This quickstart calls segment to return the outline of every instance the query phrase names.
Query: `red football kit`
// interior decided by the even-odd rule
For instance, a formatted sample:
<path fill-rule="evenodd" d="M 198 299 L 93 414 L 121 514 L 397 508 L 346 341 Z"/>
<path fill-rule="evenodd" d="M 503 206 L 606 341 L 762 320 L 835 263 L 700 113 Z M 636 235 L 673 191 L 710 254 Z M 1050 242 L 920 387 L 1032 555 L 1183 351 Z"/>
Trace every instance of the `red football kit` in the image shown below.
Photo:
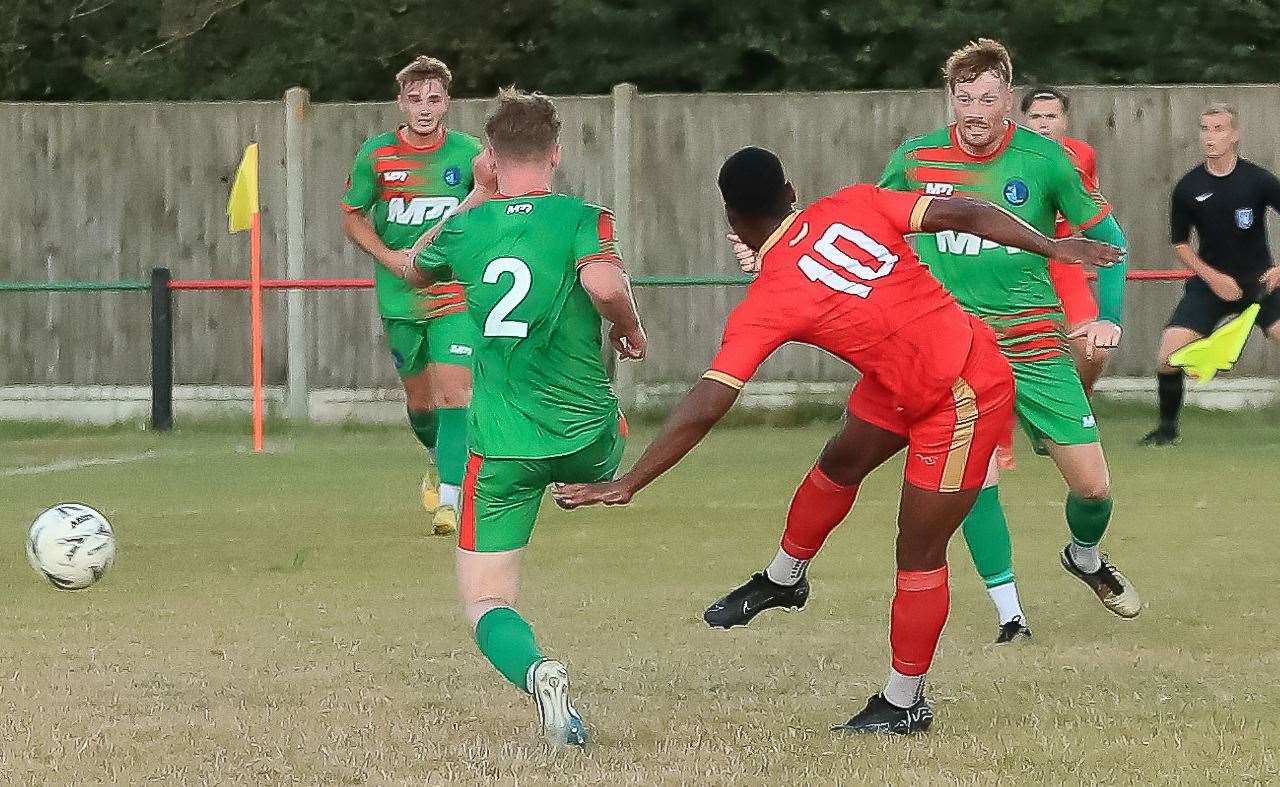
<path fill-rule="evenodd" d="M 761 271 L 727 321 L 721 349 L 704 377 L 740 389 L 774 350 L 790 340 L 813 345 L 846 361 L 863 373 L 849 400 L 849 411 L 856 417 L 908 439 L 905 479 L 916 486 L 931 491 L 950 492 L 981 487 L 995 443 L 1012 421 L 1013 381 L 1010 366 L 999 351 L 993 333 L 983 322 L 966 314 L 922 264 L 904 236 L 917 231 L 931 197 L 857 184 L 846 188 L 789 217 L 760 248 Z"/>
<path fill-rule="evenodd" d="M 1099 315 L 1098 305 L 1086 279 L 1084 266 L 1049 260 L 1048 271 L 1052 283 L 1063 306 L 1067 326 L 1071 327 L 1096 320 Z M 1080 176 L 1085 189 L 1091 193 L 1095 193 L 1100 189 L 1096 169 L 1096 154 L 1092 147 L 1082 140 L 1066 137 L 1062 144 L 1069 158 Z M 1055 228 L 1057 239 L 1071 236 L 1071 225 L 1060 215 Z"/>

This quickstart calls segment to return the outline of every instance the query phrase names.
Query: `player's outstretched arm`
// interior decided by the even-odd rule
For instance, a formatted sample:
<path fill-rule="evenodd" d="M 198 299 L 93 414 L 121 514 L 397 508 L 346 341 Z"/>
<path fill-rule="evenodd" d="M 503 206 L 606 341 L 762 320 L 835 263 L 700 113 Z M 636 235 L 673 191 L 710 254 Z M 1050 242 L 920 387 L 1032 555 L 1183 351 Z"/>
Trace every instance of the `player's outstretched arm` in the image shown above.
<path fill-rule="evenodd" d="M 1080 238 L 1050 239 L 1011 214 L 983 201 L 965 197 L 933 198 L 925 209 L 920 226 L 921 232 L 932 233 L 950 230 L 970 233 L 1003 245 L 1019 248 L 1042 256 L 1067 262 L 1086 263 L 1101 267 L 1113 265 L 1123 257 L 1123 250 L 1107 244 Z"/>
<path fill-rule="evenodd" d="M 601 261 L 587 264 L 581 268 L 579 275 L 582 284 L 601 316 L 611 323 L 609 334 L 611 343 L 621 358 L 638 360 L 643 358 L 647 351 L 647 338 L 640 321 L 630 286 L 629 278 L 621 268 L 610 262 Z"/>
<path fill-rule="evenodd" d="M 710 379 L 702 379 L 692 388 L 668 419 L 661 432 L 647 448 L 629 472 L 612 482 L 596 484 L 573 484 L 554 487 L 551 494 L 559 506 L 568 509 L 594 504 L 621 505 L 628 504 L 634 495 L 684 458 L 731 408 L 739 393 L 738 389 Z"/>

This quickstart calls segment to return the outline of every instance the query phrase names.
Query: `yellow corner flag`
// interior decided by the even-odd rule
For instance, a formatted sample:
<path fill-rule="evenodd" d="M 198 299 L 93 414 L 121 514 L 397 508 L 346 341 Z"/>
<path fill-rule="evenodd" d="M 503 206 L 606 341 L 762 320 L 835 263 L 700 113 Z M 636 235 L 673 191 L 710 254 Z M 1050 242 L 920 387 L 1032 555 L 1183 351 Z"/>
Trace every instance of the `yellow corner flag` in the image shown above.
<path fill-rule="evenodd" d="M 1207 383 L 1220 371 L 1230 370 L 1239 357 L 1260 310 L 1260 304 L 1253 304 L 1238 316 L 1221 326 L 1209 336 L 1192 342 L 1171 355 L 1169 361 L 1170 365 L 1181 367 L 1191 376 L 1202 383 Z"/>
<path fill-rule="evenodd" d="M 258 143 L 252 143 L 246 147 L 242 160 L 237 170 L 227 207 L 229 233 L 233 233 L 251 229 L 253 216 L 259 212 L 258 176 Z"/>

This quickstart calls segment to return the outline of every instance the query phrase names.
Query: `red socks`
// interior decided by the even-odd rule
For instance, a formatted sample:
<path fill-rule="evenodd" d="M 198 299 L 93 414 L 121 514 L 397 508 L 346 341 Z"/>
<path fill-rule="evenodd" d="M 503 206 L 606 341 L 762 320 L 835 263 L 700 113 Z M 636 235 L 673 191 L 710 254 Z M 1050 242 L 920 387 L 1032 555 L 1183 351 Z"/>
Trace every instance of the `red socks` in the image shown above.
<path fill-rule="evenodd" d="M 897 589 L 892 604 L 890 639 L 893 669 L 905 676 L 921 676 L 928 671 L 949 612 L 949 576 L 947 566 L 930 571 L 897 571 Z"/>
<path fill-rule="evenodd" d="M 781 545 L 782 550 L 791 557 L 802 560 L 810 560 L 817 554 L 829 534 L 848 514 L 856 498 L 858 486 L 844 487 L 831 480 L 816 464 L 805 477 L 796 491 L 790 506 Z"/>

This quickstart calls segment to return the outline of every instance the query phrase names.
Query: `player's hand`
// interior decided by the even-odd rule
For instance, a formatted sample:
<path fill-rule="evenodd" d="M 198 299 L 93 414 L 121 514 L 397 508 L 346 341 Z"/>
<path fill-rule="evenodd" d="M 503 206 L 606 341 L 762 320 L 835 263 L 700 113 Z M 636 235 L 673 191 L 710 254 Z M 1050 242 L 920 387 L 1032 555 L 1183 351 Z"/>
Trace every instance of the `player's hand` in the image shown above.
<path fill-rule="evenodd" d="M 630 504 L 634 493 L 620 481 L 603 483 L 587 484 L 556 484 L 552 486 L 551 494 L 557 505 L 566 510 L 572 510 L 579 507 L 602 504 L 609 506 Z"/>
<path fill-rule="evenodd" d="M 609 333 L 610 341 L 620 358 L 625 359 L 639 360 L 645 357 L 647 350 L 647 337 L 642 327 L 637 324 L 633 330 L 625 330 L 616 324 L 611 326 Z"/>
<path fill-rule="evenodd" d="M 1213 293 L 1222 300 L 1228 302 L 1234 302 L 1240 300 L 1243 296 L 1243 290 L 1235 280 L 1228 275 L 1219 273 L 1206 281 Z"/>
<path fill-rule="evenodd" d="M 411 250 L 388 250 L 378 258 L 385 266 L 401 279 L 407 279 L 409 275 L 414 269 L 414 262 L 415 253 Z"/>
<path fill-rule="evenodd" d="M 1059 261 L 1076 264 L 1088 264 L 1098 267 L 1109 267 L 1119 262 L 1124 256 L 1123 250 L 1109 244 L 1080 237 L 1070 237 L 1053 241 L 1054 253 L 1051 258 Z"/>
<path fill-rule="evenodd" d="M 1259 279 L 1268 293 L 1272 292 L 1280 288 L 1280 266 L 1272 266 L 1266 270 Z"/>
<path fill-rule="evenodd" d="M 1085 358 L 1092 361 L 1096 350 L 1108 350 L 1118 347 L 1122 331 L 1121 327 L 1107 320 L 1099 319 L 1081 326 L 1067 335 L 1069 339 L 1086 338 Z"/>
<path fill-rule="evenodd" d="M 730 233 L 725 236 L 730 243 L 735 257 L 741 270 L 745 273 L 757 273 L 760 268 L 759 260 L 755 252 L 744 243 L 740 239 L 736 234 Z"/>
<path fill-rule="evenodd" d="M 440 221 L 422 235 L 411 248 L 410 252 L 414 257 L 433 242 L 439 235 L 443 229 L 445 222 Z"/>

